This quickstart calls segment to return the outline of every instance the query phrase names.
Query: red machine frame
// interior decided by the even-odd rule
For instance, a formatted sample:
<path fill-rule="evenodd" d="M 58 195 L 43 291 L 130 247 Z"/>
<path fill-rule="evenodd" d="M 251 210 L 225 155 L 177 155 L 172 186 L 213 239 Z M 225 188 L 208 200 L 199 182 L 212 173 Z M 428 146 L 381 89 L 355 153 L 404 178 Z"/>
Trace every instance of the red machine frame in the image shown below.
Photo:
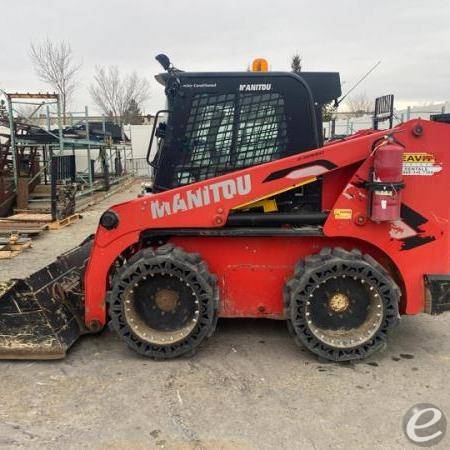
<path fill-rule="evenodd" d="M 85 322 L 89 329 L 99 328 L 106 323 L 106 298 L 111 270 L 120 255 L 131 249 L 138 250 L 142 245 L 141 235 L 146 230 L 173 230 L 170 241 L 190 252 L 198 252 L 208 264 L 211 272 L 217 274 L 221 301 L 219 317 L 256 317 L 285 318 L 282 298 L 284 282 L 292 275 L 294 264 L 304 256 L 318 252 L 324 247 L 358 248 L 373 257 L 384 266 L 402 289 L 401 313 L 415 314 L 425 310 L 425 274 L 450 274 L 449 231 L 449 203 L 444 194 L 450 192 L 450 178 L 447 172 L 449 161 L 450 127 L 445 124 L 421 120 L 412 120 L 389 131 L 405 148 L 405 165 L 410 154 L 416 171 L 405 174 L 405 188 L 402 192 L 405 217 L 401 221 L 376 223 L 368 218 L 368 190 L 364 184 L 369 178 L 374 148 L 388 132 L 384 131 L 366 131 L 317 149 L 183 187 L 131 200 L 110 208 L 119 218 L 118 226 L 110 231 L 99 225 L 85 275 Z M 323 176 L 323 210 L 330 211 L 321 235 L 314 232 L 280 228 L 287 234 L 278 236 L 222 236 L 218 233 L 200 233 L 190 236 L 177 235 L 177 229 L 206 230 L 222 230 L 232 210 L 313 180 L 318 176 Z M 209 196 L 186 207 L 186 195 L 200 194 L 206 190 Z"/>

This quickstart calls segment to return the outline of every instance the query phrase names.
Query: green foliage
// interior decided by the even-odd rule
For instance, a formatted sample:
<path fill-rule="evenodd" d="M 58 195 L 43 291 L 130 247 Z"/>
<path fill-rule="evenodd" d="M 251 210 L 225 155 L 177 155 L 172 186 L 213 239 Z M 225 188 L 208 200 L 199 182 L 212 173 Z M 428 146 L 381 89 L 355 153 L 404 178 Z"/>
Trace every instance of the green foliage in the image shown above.
<path fill-rule="evenodd" d="M 298 54 L 294 54 L 291 59 L 291 68 L 292 72 L 296 73 L 300 73 L 302 70 L 302 59 L 300 55 L 301 54 L 296 53 Z"/>
<path fill-rule="evenodd" d="M 6 118 L 7 116 L 6 109 L 6 105 L 4 99 L 0 100 L 0 118 Z"/>
<path fill-rule="evenodd" d="M 332 120 L 334 116 L 335 108 L 333 101 L 322 106 L 322 114 L 323 122 L 328 122 Z"/>
<path fill-rule="evenodd" d="M 134 99 L 131 99 L 129 104 L 127 108 L 124 113 L 122 122 L 125 124 L 137 125 L 142 123 L 142 114 L 137 103 Z"/>

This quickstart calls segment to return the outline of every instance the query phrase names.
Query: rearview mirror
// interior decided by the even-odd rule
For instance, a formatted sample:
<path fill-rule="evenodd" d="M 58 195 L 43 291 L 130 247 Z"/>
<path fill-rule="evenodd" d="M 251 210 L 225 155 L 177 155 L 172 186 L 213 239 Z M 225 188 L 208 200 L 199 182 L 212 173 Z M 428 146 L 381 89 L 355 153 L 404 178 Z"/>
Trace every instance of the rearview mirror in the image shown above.
<path fill-rule="evenodd" d="M 164 54 L 158 54 L 155 58 L 162 66 L 166 72 L 167 71 L 168 71 L 171 65 L 170 60 L 168 56 Z"/>

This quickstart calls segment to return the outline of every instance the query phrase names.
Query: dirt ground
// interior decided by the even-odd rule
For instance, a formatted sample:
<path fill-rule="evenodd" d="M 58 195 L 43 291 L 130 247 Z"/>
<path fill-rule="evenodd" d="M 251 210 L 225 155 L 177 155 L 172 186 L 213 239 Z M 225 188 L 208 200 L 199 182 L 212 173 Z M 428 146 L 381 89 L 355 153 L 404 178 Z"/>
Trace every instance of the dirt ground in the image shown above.
<path fill-rule="evenodd" d="M 426 316 L 404 317 L 386 351 L 366 362 L 340 365 L 322 362 L 294 344 L 283 322 L 249 320 L 219 321 L 217 333 L 195 357 L 165 362 L 154 362 L 138 356 L 128 349 L 108 330 L 99 335 L 82 338 L 73 348 L 65 360 L 49 362 L 0 362 L 0 447 L 126 449 L 166 448 L 199 449 L 357 448 L 361 449 L 410 448 L 401 428 L 403 414 L 416 403 L 434 403 L 450 417 L 449 371 L 450 367 L 450 314 L 437 317 Z M 109 205 L 135 196 L 138 190 L 136 186 L 99 204 L 86 213 L 78 225 L 47 233 L 34 241 L 34 248 L 11 260 L 0 262 L 0 282 L 14 277 L 23 277 L 53 260 L 55 256 L 80 242 L 95 229 L 100 214 Z M 448 435 L 439 447 L 450 448 L 450 439 Z"/>

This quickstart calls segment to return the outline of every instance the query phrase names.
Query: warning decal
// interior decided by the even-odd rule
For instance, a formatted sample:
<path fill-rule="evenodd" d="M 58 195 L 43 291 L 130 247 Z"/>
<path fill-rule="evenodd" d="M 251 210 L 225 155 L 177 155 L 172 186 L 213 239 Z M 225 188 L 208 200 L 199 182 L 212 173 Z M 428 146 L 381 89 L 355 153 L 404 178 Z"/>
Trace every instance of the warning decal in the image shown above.
<path fill-rule="evenodd" d="M 350 209 L 333 209 L 334 217 L 337 220 L 351 220 L 352 218 L 352 210 Z"/>
<path fill-rule="evenodd" d="M 436 164 L 435 157 L 433 154 L 424 152 L 418 152 L 414 153 L 403 153 L 403 175 L 416 176 L 429 176 L 439 172 L 442 170 L 442 166 L 440 164 Z"/>

